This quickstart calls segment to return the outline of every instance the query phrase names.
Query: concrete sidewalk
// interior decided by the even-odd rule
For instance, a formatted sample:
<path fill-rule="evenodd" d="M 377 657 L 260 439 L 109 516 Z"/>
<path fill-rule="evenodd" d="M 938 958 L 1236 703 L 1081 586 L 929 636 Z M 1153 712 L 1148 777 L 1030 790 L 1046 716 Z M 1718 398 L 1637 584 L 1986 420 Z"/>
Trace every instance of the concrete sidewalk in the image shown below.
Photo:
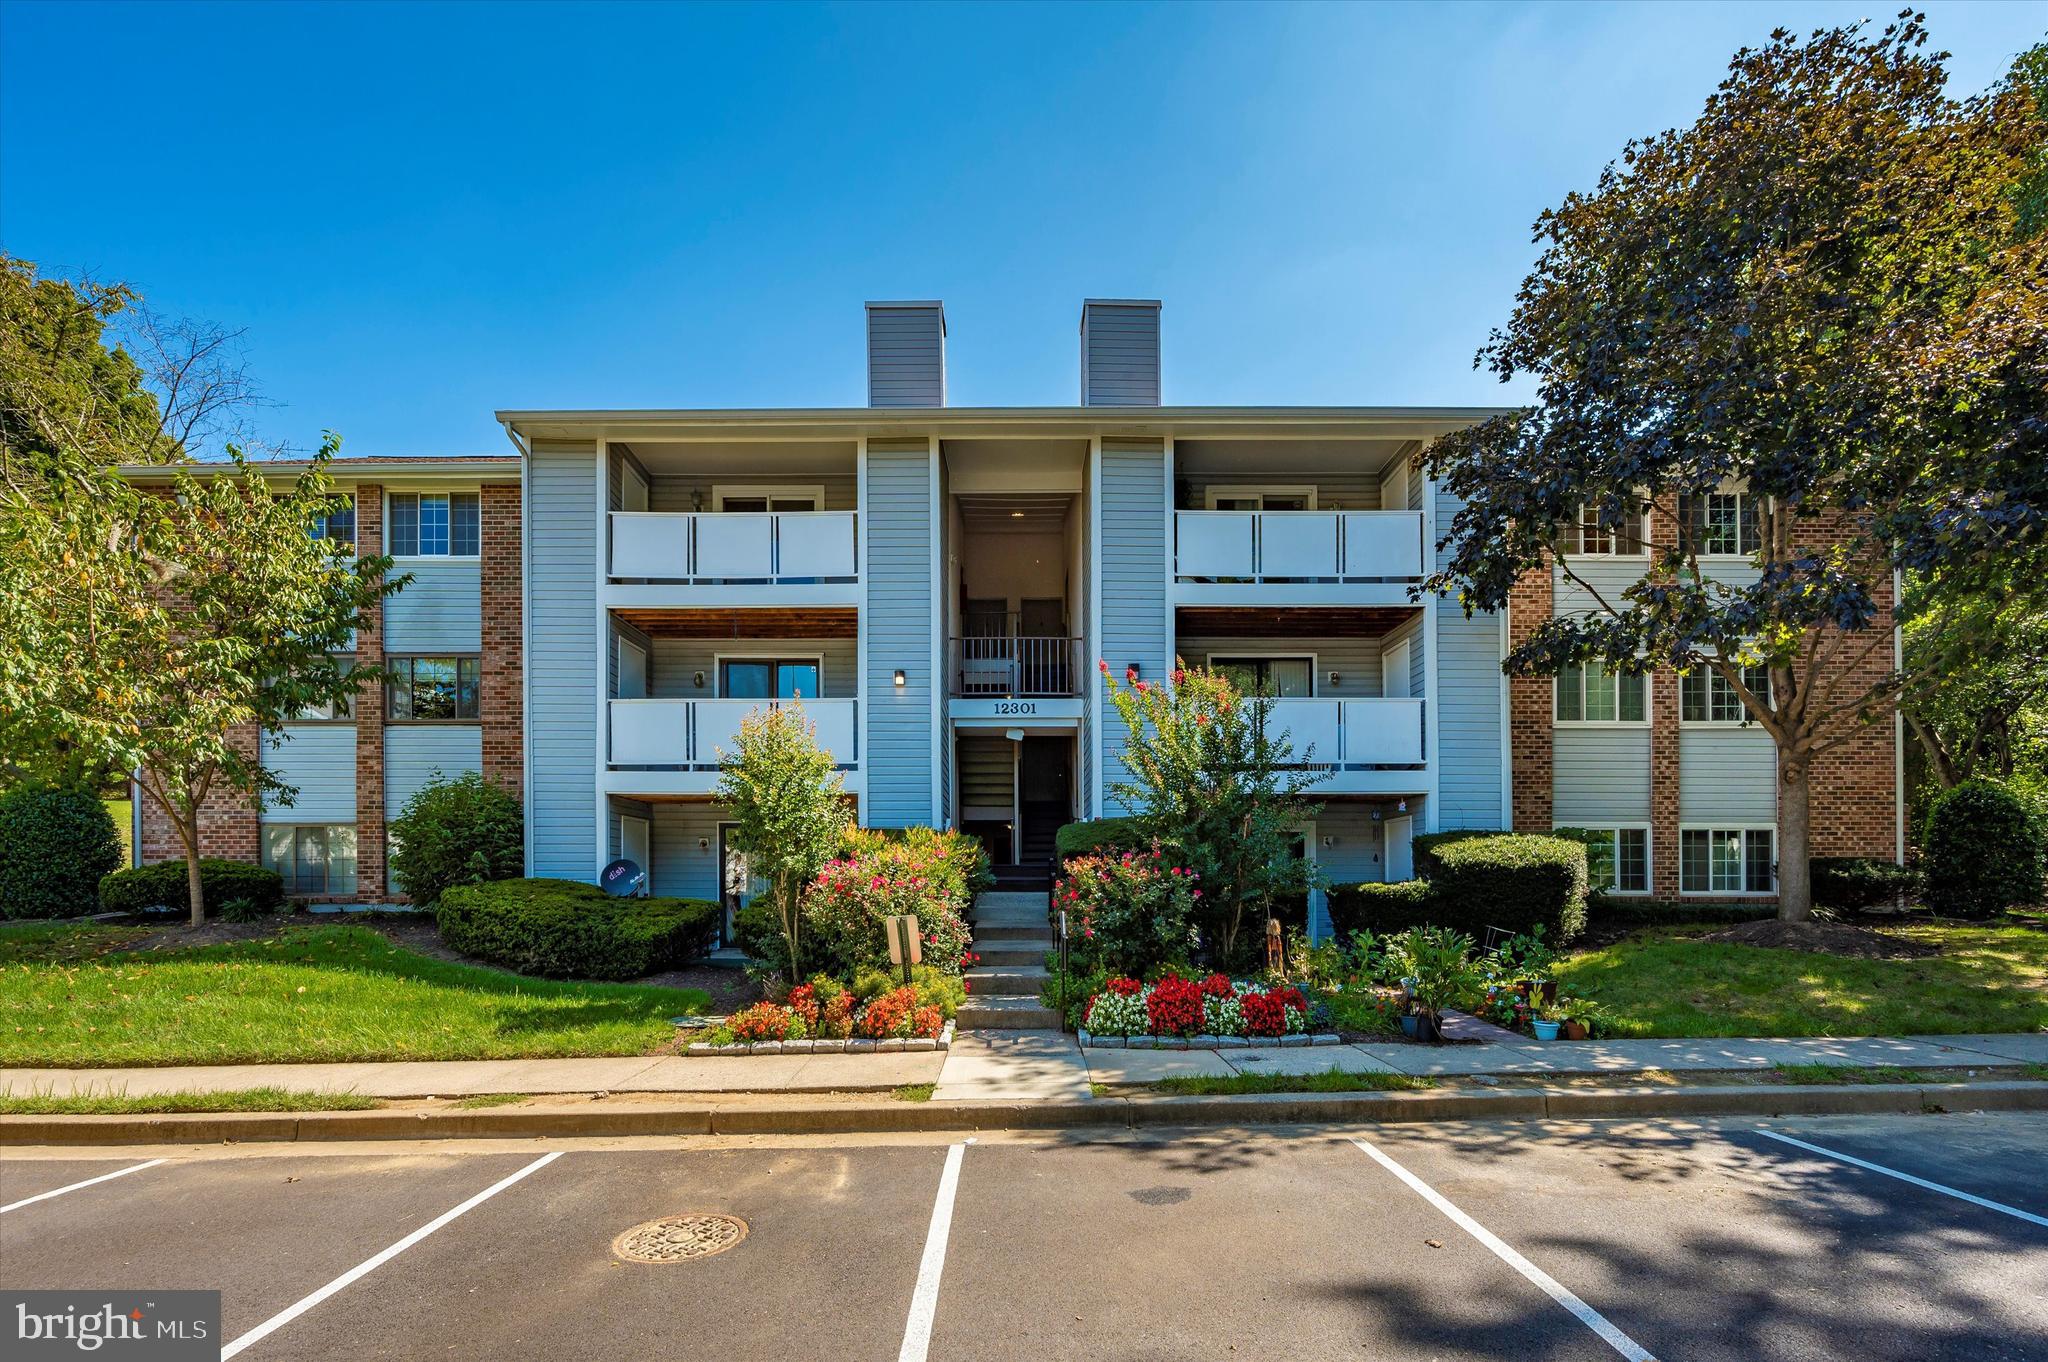
<path fill-rule="evenodd" d="M 1778 1064 L 1818 1064 L 1921 1069 L 1996 1068 L 2048 1063 L 2048 1033 L 1845 1039 L 1641 1040 L 1496 1044 L 1442 1047 L 1395 1044 L 1187 1051 L 1079 1050 L 1068 1035 L 1021 1053 L 998 1053 L 1000 1033 L 980 1033 L 985 1045 L 957 1044 L 939 1097 L 1023 1101 L 1086 1100 L 1088 1083 L 1144 1083 L 1171 1076 L 1233 1073 L 1394 1072 L 1423 1076 L 1627 1074 L 1755 1070 Z M 949 1054 L 924 1053 L 696 1058 L 650 1057 L 81 1069 L 0 1068 L 0 1095 L 145 1094 L 271 1088 L 395 1098 L 510 1093 L 532 1094 L 597 1092 L 750 1093 L 885 1091 L 904 1084 L 941 1083 Z"/>

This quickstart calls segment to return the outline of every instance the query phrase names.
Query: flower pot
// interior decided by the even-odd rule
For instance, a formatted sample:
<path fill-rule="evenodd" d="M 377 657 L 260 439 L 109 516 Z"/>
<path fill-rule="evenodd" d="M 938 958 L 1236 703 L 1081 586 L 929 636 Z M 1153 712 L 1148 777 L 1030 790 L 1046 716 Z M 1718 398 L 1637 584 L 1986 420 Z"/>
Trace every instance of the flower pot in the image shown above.
<path fill-rule="evenodd" d="M 1562 1033 L 1564 1040 L 1587 1040 L 1590 1034 L 1588 1027 L 1580 1021 L 1572 1020 L 1564 1023 Z"/>
<path fill-rule="evenodd" d="M 1441 1043 L 1444 1037 L 1440 1017 L 1426 1013 L 1417 1015 L 1416 1039 L 1431 1043 Z"/>
<path fill-rule="evenodd" d="M 1406 1014 L 1399 1018 L 1401 1029 L 1405 1037 L 1412 1040 L 1418 1037 L 1420 1018 L 1413 1014 Z"/>
<path fill-rule="evenodd" d="M 1537 1019 L 1532 1023 L 1535 1036 L 1539 1041 L 1553 1041 L 1558 1039 L 1561 1026 L 1560 1022 Z"/>

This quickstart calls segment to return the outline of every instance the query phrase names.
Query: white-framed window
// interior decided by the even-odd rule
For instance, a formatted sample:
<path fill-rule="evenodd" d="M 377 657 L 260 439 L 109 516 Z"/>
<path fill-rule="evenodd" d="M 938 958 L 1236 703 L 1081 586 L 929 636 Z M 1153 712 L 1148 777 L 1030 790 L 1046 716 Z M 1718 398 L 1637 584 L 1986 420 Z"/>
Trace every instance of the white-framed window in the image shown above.
<path fill-rule="evenodd" d="M 389 672 L 387 720 L 394 722 L 428 722 L 473 721 L 480 719 L 480 659 L 475 656 L 408 656 L 387 658 Z"/>
<path fill-rule="evenodd" d="M 354 494 L 339 494 L 346 503 L 345 507 L 327 512 L 316 518 L 309 531 L 313 539 L 337 543 L 353 549 L 355 542 L 355 527 L 356 517 Z"/>
<path fill-rule="evenodd" d="M 1740 724 L 1750 722 L 1751 718 L 1736 689 L 1720 673 L 1701 665 L 1680 677 L 1680 721 L 1689 724 Z M 1769 693 L 1768 669 L 1760 663 L 1741 667 L 1742 682 L 1752 693 L 1767 697 Z"/>
<path fill-rule="evenodd" d="M 388 502 L 387 547 L 392 557 L 477 557 L 480 552 L 480 494 L 458 492 L 454 493 L 391 493 Z"/>
<path fill-rule="evenodd" d="M 1643 675 L 1625 675 L 1609 672 L 1597 661 L 1563 670 L 1555 680 L 1555 723 L 1641 724 L 1648 722 L 1647 677 Z"/>
<path fill-rule="evenodd" d="M 1205 488 L 1205 508 L 1211 510 L 1240 511 L 1296 511 L 1317 509 L 1317 488 L 1313 485 L 1240 486 L 1212 486 Z"/>
<path fill-rule="evenodd" d="M 1643 556 L 1647 550 L 1647 537 L 1642 517 L 1636 517 L 1613 529 L 1600 524 L 1597 507 L 1582 506 L 1576 520 L 1566 531 L 1566 552 L 1575 556 Z"/>
<path fill-rule="evenodd" d="M 1776 892 L 1774 830 L 1770 828 L 1732 828 L 1682 827 L 1680 831 L 1680 893 L 1691 895 L 1758 895 Z"/>
<path fill-rule="evenodd" d="M 758 699 L 816 699 L 820 697 L 823 662 L 821 655 L 802 657 L 722 656 L 715 657 L 718 698 Z"/>
<path fill-rule="evenodd" d="M 357 887 L 357 844 L 354 824 L 266 824 L 263 828 L 262 864 L 280 874 L 287 893 L 302 895 L 330 895 L 353 894 Z"/>
<path fill-rule="evenodd" d="M 1650 893 L 1650 828 L 1646 825 L 1625 825 L 1612 827 L 1579 827 L 1574 830 L 1584 836 L 1588 851 L 1589 887 L 1595 891 L 1620 895 Z"/>
<path fill-rule="evenodd" d="M 713 509 L 722 513 L 804 512 L 822 510 L 825 492 L 822 485 L 770 485 L 713 485 Z"/>
<path fill-rule="evenodd" d="M 1750 493 L 1730 491 L 1681 496 L 1677 499 L 1681 539 L 1692 551 L 1702 556 L 1746 556 L 1756 553 L 1761 546 L 1759 522 L 1755 498 Z"/>

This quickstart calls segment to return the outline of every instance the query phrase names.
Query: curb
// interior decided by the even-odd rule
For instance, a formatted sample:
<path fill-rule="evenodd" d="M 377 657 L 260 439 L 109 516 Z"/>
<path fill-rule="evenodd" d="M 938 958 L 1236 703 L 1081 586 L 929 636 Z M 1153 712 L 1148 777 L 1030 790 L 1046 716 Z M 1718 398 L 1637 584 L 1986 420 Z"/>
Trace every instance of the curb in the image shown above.
<path fill-rule="evenodd" d="M 1663 1088 L 1481 1092 L 1400 1091 L 1351 1093 L 1109 1098 L 1059 1102 L 1005 1101 L 868 1102 L 815 1106 L 682 1104 L 656 1107 L 572 1108 L 522 1111 L 340 1112 L 291 1115 L 254 1113 L 138 1116 L 0 1116 L 0 1145 L 104 1145 L 425 1139 L 896 1133 L 1018 1129 L 1127 1129 L 1334 1123 L 1403 1123 L 1439 1121 L 1869 1114 L 1917 1114 L 1925 1112 L 2048 1110 L 2048 1082 L 1997 1082 L 1963 1086 L 1911 1085 Z"/>

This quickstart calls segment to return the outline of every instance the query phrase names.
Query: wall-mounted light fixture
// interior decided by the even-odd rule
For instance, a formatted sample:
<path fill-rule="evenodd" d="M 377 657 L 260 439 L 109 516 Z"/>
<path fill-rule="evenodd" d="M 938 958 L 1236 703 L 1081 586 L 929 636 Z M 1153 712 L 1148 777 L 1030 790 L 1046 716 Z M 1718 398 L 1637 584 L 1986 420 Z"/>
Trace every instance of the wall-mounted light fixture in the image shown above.
<path fill-rule="evenodd" d="M 1321 846 L 1326 849 L 1334 847 L 1336 840 L 1335 835 L 1325 834 L 1321 837 Z"/>
<path fill-rule="evenodd" d="M 702 690 L 706 684 L 706 673 L 701 670 L 693 672 L 693 687 Z"/>
<path fill-rule="evenodd" d="M 1332 669 L 1327 676 L 1328 684 L 1333 687 L 1339 685 L 1341 680 L 1340 673 Z"/>
<path fill-rule="evenodd" d="M 698 837 L 698 845 L 700 852 L 708 852 L 710 849 L 710 842 L 709 837 Z"/>
<path fill-rule="evenodd" d="M 1397 812 L 1404 813 L 1408 812 L 1408 801 L 1404 798 L 1397 803 Z"/>
<path fill-rule="evenodd" d="M 906 674 L 905 670 L 901 668 L 896 668 L 893 674 L 893 683 L 895 687 L 902 688 L 906 686 L 907 682 Z"/>

